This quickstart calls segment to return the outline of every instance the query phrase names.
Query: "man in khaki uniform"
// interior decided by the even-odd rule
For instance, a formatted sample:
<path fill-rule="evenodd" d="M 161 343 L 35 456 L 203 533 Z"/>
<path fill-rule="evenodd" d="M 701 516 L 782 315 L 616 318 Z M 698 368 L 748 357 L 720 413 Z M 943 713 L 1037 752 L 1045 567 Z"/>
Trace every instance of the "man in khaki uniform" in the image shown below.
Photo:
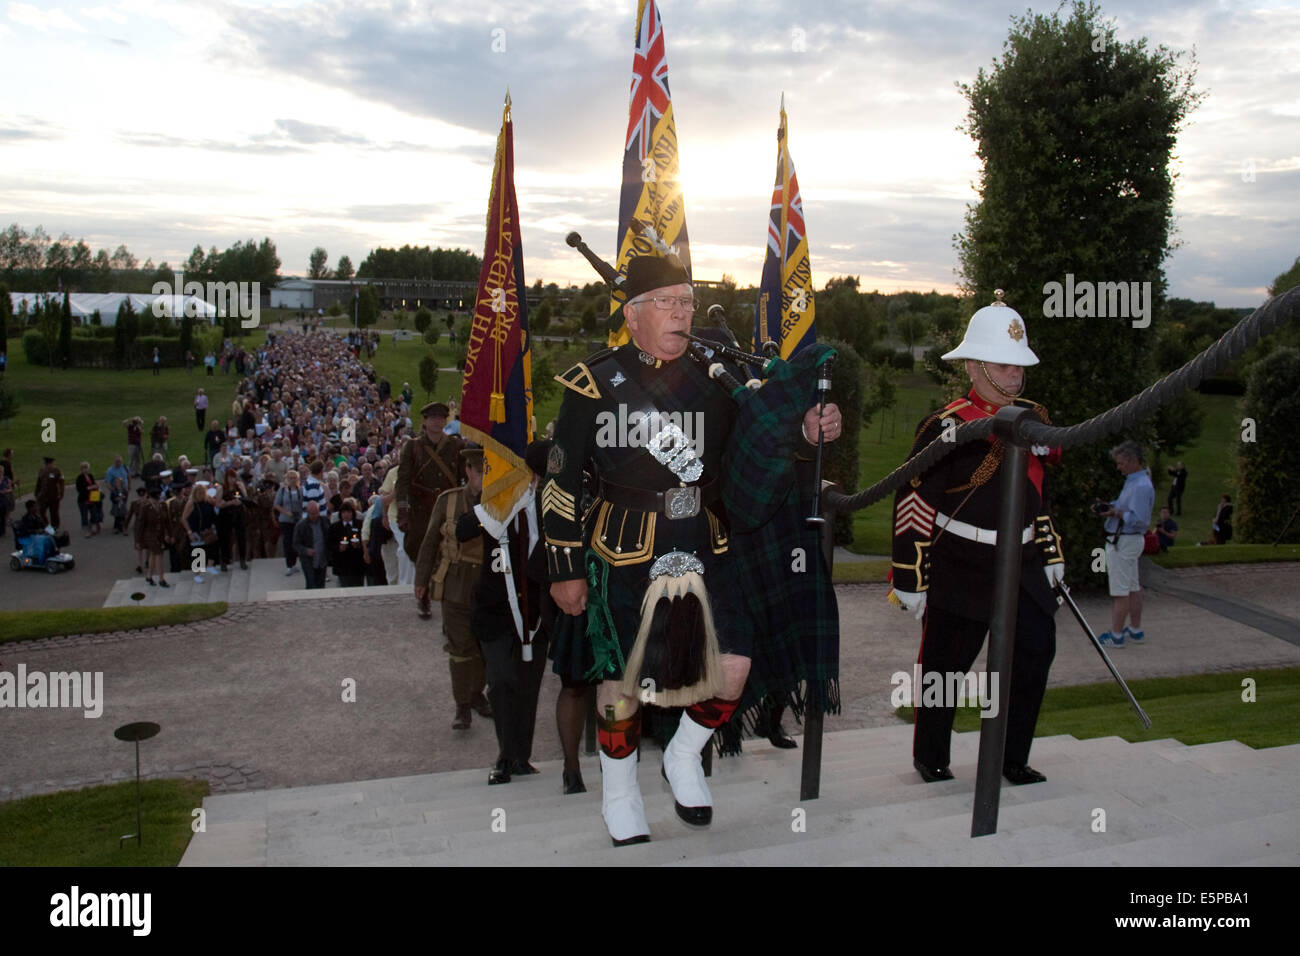
<path fill-rule="evenodd" d="M 432 402 L 422 408 L 423 426 L 421 434 L 404 446 L 400 455 L 396 491 L 398 526 L 405 536 L 403 546 L 411 561 L 418 561 L 420 547 L 438 496 L 459 484 L 460 467 L 458 457 L 463 441 L 457 437 L 445 435 L 443 431 L 448 417 L 448 407 L 440 402 Z M 427 594 L 423 599 L 417 598 L 420 618 L 427 619 L 432 615 Z"/>
<path fill-rule="evenodd" d="M 484 470 L 483 449 L 469 446 L 462 453 L 468 484 L 444 492 L 436 501 L 421 542 L 415 573 L 415 596 L 424 606 L 430 598 L 441 601 L 443 626 L 456 711 L 453 729 L 469 729 L 472 708 L 488 719 L 493 715 L 484 693 L 485 666 L 478 642 L 470 627 L 471 605 L 483 558 L 481 535 L 463 543 L 458 541 L 455 532 L 457 520 L 477 504 L 481 494 Z"/>
<path fill-rule="evenodd" d="M 38 474 L 36 481 L 34 496 L 45 524 L 53 526 L 57 531 L 60 527 L 60 504 L 65 492 L 65 481 L 60 469 L 54 463 L 55 459 L 50 456 L 44 456 L 44 466 Z"/>

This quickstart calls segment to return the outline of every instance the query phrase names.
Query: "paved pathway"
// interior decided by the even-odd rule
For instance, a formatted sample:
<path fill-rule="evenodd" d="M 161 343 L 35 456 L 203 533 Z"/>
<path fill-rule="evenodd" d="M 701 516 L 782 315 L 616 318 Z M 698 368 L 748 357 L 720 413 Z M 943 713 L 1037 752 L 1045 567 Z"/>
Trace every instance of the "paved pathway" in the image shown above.
<path fill-rule="evenodd" d="M 0 709 L 0 799 L 125 777 L 132 768 L 131 747 L 112 738 L 113 728 L 133 720 L 152 720 L 162 724 L 162 734 L 141 746 L 143 768 L 154 775 L 192 774 L 210 777 L 217 791 L 263 786 L 282 787 L 489 767 L 497 747 L 490 722 L 476 718 L 469 732 L 451 731 L 450 685 L 438 620 L 419 622 L 409 598 L 349 596 L 315 602 L 238 605 L 222 618 L 176 627 L 0 645 L 0 670 L 103 672 L 104 715 L 96 720 L 71 709 Z M 1114 651 L 1115 662 L 1127 679 L 1300 664 L 1300 647 L 1166 594 L 1152 593 L 1146 605 L 1147 644 Z M 843 626 L 841 676 L 844 714 L 826 719 L 827 731 L 886 725 L 892 721 L 891 674 L 910 671 L 919 644 L 917 622 L 887 605 L 881 584 L 837 587 Z M 1300 564 L 1255 566 L 1249 572 L 1220 575 L 1189 574 L 1186 584 L 1225 584 L 1278 613 L 1294 613 Z M 1092 648 L 1064 612 L 1058 619 L 1058 650 L 1050 681 L 1054 686 L 1104 681 L 1109 678 Z M 534 758 L 543 761 L 561 756 L 552 715 L 559 680 L 548 674 L 541 695 Z M 1080 602 L 1084 613 L 1097 624 L 1105 620 L 1108 599 L 1093 596 Z M 355 702 L 345 702 L 345 681 L 355 681 Z"/>

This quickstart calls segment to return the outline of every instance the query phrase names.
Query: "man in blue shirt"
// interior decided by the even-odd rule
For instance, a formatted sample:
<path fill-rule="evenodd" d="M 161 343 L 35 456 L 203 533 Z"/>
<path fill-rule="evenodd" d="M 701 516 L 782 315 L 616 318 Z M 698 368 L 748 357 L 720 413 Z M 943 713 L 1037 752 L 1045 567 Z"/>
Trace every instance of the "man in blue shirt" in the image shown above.
<path fill-rule="evenodd" d="M 1125 476 L 1125 484 L 1120 494 L 1103 513 L 1107 535 L 1106 556 L 1109 590 L 1112 600 L 1112 629 L 1099 636 L 1099 643 L 1123 647 L 1126 641 L 1136 644 L 1142 643 L 1146 637 L 1141 629 L 1142 595 L 1137 566 L 1143 550 L 1145 532 L 1149 526 L 1155 494 L 1149 471 L 1144 467 L 1142 446 L 1135 441 L 1126 441 L 1110 450 L 1118 471 Z"/>

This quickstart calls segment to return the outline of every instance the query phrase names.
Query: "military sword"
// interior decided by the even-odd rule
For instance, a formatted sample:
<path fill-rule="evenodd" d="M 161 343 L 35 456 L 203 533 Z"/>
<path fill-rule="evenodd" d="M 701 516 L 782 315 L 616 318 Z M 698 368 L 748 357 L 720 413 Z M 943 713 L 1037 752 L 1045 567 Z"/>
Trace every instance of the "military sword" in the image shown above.
<path fill-rule="evenodd" d="M 1057 594 L 1061 596 L 1081 626 L 1113 677 L 1127 698 L 1131 706 L 1145 729 L 1151 729 L 1152 722 L 1135 697 L 1115 667 L 1067 589 L 1063 583 L 1057 583 L 1054 588 Z"/>

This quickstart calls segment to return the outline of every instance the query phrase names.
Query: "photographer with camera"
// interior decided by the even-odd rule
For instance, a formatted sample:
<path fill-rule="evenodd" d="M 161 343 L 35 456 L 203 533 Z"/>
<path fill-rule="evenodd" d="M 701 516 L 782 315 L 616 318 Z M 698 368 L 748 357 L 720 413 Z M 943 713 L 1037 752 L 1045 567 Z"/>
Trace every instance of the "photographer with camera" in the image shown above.
<path fill-rule="evenodd" d="M 1142 445 L 1133 441 L 1125 441 L 1110 451 L 1118 471 L 1126 477 L 1119 497 L 1110 502 L 1094 501 L 1093 513 L 1105 518 L 1106 544 L 1105 554 L 1110 594 L 1112 598 L 1112 629 L 1098 636 L 1099 643 L 1122 647 L 1127 641 L 1138 645 L 1146 639 L 1141 627 L 1142 597 L 1138 567 L 1155 498 L 1155 492 L 1149 471 L 1145 468 Z"/>

